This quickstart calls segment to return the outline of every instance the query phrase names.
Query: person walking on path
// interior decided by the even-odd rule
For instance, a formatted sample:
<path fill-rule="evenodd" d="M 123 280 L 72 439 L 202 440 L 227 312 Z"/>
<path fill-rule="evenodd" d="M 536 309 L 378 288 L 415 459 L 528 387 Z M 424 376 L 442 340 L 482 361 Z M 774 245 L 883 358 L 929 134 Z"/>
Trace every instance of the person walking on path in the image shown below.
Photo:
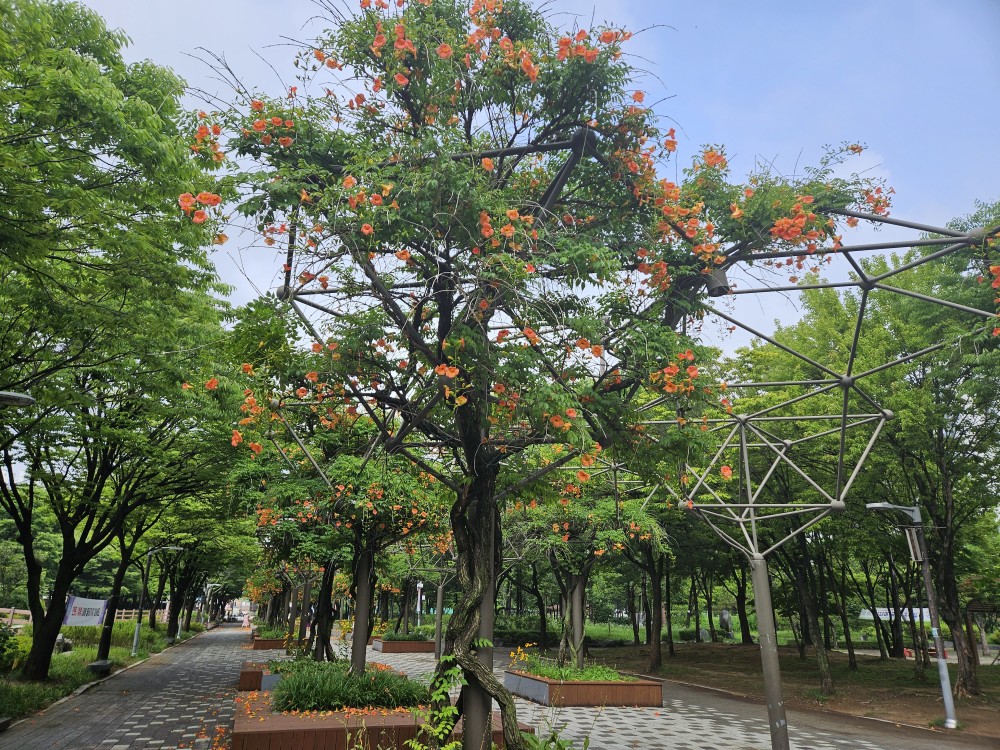
<path fill-rule="evenodd" d="M 250 627 L 249 616 L 249 612 L 244 612 L 242 620 L 242 629 L 249 629 Z"/>

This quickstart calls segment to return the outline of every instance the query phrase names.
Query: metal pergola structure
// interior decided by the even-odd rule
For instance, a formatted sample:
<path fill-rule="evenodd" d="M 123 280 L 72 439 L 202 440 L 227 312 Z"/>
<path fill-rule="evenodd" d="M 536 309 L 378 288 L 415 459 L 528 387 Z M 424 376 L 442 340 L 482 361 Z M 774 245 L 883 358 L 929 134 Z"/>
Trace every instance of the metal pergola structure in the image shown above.
<path fill-rule="evenodd" d="M 943 341 L 861 370 L 859 366 L 859 346 L 864 340 L 866 314 L 876 295 L 900 295 L 968 315 L 970 336 L 990 330 L 998 312 L 971 307 L 951 300 L 932 297 L 891 282 L 913 270 L 982 245 L 1000 233 L 1000 227 L 978 228 L 965 232 L 856 211 L 831 210 L 826 213 L 867 221 L 876 227 L 891 225 L 920 233 L 913 240 L 876 242 L 841 247 L 832 255 L 847 265 L 852 277 L 841 281 L 817 281 L 801 284 L 731 288 L 723 277 L 712 296 L 761 297 L 812 290 L 854 290 L 858 301 L 851 344 L 841 365 L 816 360 L 780 339 L 757 330 L 740 317 L 713 304 L 702 305 L 704 313 L 743 330 L 794 357 L 818 377 L 778 381 L 765 380 L 728 384 L 728 389 L 757 395 L 782 394 L 777 402 L 740 411 L 746 400 L 735 396 L 731 415 L 702 421 L 715 437 L 717 448 L 707 464 L 697 467 L 687 464 L 681 468 L 690 478 L 686 486 L 661 485 L 669 496 L 708 525 L 723 541 L 744 553 L 750 560 L 773 750 L 787 750 L 789 745 L 778 663 L 776 635 L 766 559 L 769 554 L 831 514 L 845 509 L 847 496 L 885 424 L 895 416 L 865 390 L 866 379 L 959 344 L 954 340 Z M 927 247 L 928 252 L 875 275 L 865 271 L 863 255 Z M 795 477 L 808 488 L 801 500 L 790 499 L 768 490 L 782 471 Z M 836 440 L 837 450 L 819 460 L 808 454 L 808 445 L 824 438 Z M 723 465 L 731 471 L 736 490 L 722 490 L 712 481 Z M 756 253 L 753 262 L 801 257 L 801 252 Z M 783 534 L 777 539 L 761 532 L 769 525 L 780 525 Z M 849 438 L 860 433 L 863 447 L 849 446 Z M 649 420 L 650 425 L 668 424 L 663 420 Z"/>
<path fill-rule="evenodd" d="M 748 556 L 752 570 L 773 749 L 788 749 L 787 724 L 782 700 L 766 556 L 800 533 L 845 507 L 845 499 L 885 423 L 894 416 L 865 391 L 864 379 L 953 345 L 944 341 L 865 370 L 859 368 L 858 354 L 867 309 L 876 294 L 899 295 L 938 305 L 983 320 L 996 317 L 996 310 L 981 310 L 919 293 L 893 282 L 907 272 L 979 246 L 1000 232 L 1000 227 L 960 231 L 851 210 L 815 208 L 817 213 L 917 232 L 915 239 L 878 241 L 822 251 L 816 257 L 841 259 L 852 279 L 733 288 L 724 275 L 748 264 L 803 258 L 802 249 L 755 253 L 744 244 L 729 249 L 724 263 L 710 273 L 686 281 L 689 291 L 696 292 L 703 284 L 710 298 L 762 298 L 811 290 L 855 290 L 859 301 L 851 346 L 843 366 L 817 360 L 764 333 L 715 303 L 695 302 L 699 314 L 716 318 L 785 351 L 816 373 L 815 377 L 786 381 L 758 381 L 729 384 L 734 392 L 772 393 L 793 388 L 801 392 L 769 405 L 703 421 L 719 445 L 707 466 L 683 468 L 695 480 L 680 488 L 665 483 L 649 490 L 650 500 L 661 490 L 709 525 L 720 538 Z M 570 139 L 546 144 L 451 155 L 456 161 L 569 151 L 567 158 L 539 199 L 524 210 L 544 222 L 581 158 L 592 158 L 606 166 L 593 130 L 582 128 Z M 399 452 L 425 468 L 426 452 L 441 449 L 440 442 L 406 440 L 417 424 L 441 401 L 438 392 L 417 399 L 414 413 L 394 415 L 402 422 L 394 431 L 369 404 L 360 389 L 348 381 L 346 393 L 362 406 L 386 438 L 369 446 L 369 456 L 376 450 Z M 294 250 L 290 245 L 278 298 L 289 304 L 317 342 L 323 339 L 306 310 L 336 318 L 342 313 L 317 300 L 333 291 L 309 286 L 309 282 L 294 284 Z M 876 275 L 866 272 L 862 259 L 866 254 L 925 248 L 927 253 Z M 809 496 L 801 501 L 775 501 L 767 488 L 781 472 L 790 472 L 809 486 Z M 835 456 L 827 456 L 819 475 L 798 457 L 807 445 L 834 436 L 839 446 Z M 309 405 L 287 401 L 270 405 L 326 485 L 333 485 L 282 412 L 282 408 Z M 722 461 L 733 462 L 737 491 L 720 492 L 709 478 Z M 622 482 L 631 482 L 630 491 L 640 490 L 639 482 L 619 476 L 626 468 L 614 462 L 601 470 L 612 474 L 616 494 Z M 766 524 L 792 522 L 792 528 L 775 542 L 760 531 Z M 848 441 L 854 434 L 863 435 L 864 447 L 852 466 L 848 464 Z M 388 294 L 372 265 L 361 263 L 367 282 L 378 292 Z M 399 310 L 389 311 L 401 328 L 410 325 Z M 670 405 L 666 398 L 642 406 L 644 411 Z M 650 419 L 648 425 L 677 424 L 673 421 Z M 532 477 L 498 493 L 502 497 Z M 330 174 L 341 174 L 344 168 L 332 165 Z M 557 462 L 566 465 L 574 458 L 569 454 Z M 273 441 L 286 461 L 290 461 L 277 441 Z M 310 279 L 323 271 L 313 268 Z M 808 405 L 821 404 L 810 414 Z M 492 623 L 492 612 L 482 614 Z"/>

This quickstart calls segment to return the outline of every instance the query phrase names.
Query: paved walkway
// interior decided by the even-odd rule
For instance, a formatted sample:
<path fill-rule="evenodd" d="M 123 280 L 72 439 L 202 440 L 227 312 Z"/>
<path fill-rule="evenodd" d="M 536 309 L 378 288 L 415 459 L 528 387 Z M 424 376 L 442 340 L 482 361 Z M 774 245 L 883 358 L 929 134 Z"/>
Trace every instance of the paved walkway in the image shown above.
<path fill-rule="evenodd" d="M 228 734 L 231 729 L 236 680 L 241 662 L 248 659 L 249 632 L 232 625 L 218 628 L 176 645 L 78 695 L 63 701 L 0 734 L 0 750 L 132 750 L 142 748 L 205 750 L 228 747 Z"/>
<path fill-rule="evenodd" d="M 164 750 L 221 750 L 229 747 L 236 679 L 241 661 L 249 659 L 247 632 L 235 626 L 224 626 L 174 647 L 78 695 L 64 701 L 0 734 L 0 750 L 133 750 L 141 748 Z M 557 729 L 579 749 L 587 737 L 591 750 L 764 750 L 770 747 L 765 708 L 759 704 L 733 699 L 723 694 L 665 683 L 663 708 L 549 708 L 518 699 L 518 719 L 545 733 Z M 839 715 L 789 711 L 791 747 L 797 750 L 946 750 L 991 747 L 980 740 L 898 727 L 893 725 Z M 417 678 L 433 672 L 433 656 L 376 653 L 369 649 L 368 659 L 388 664 Z M 280 657 L 284 651 L 253 652 L 254 660 Z M 498 649 L 498 674 L 502 680 L 503 651 Z"/>
<path fill-rule="evenodd" d="M 596 707 L 550 708 L 517 698 L 518 721 L 534 726 L 537 732 L 559 731 L 562 738 L 572 740 L 578 749 L 588 737 L 590 750 L 768 750 L 771 746 L 765 705 L 732 698 L 722 693 L 684 687 L 675 683 L 663 683 L 664 708 Z M 840 715 L 788 711 L 790 745 L 795 750 L 950 750 L 991 747 L 990 740 L 949 736 L 939 733 L 896 726 L 892 724 Z M 414 677 L 429 675 L 434 669 L 433 656 L 419 654 L 375 654 L 369 648 L 369 659 L 389 665 Z M 497 648 L 495 673 L 500 681 L 506 661 L 504 649 Z"/>

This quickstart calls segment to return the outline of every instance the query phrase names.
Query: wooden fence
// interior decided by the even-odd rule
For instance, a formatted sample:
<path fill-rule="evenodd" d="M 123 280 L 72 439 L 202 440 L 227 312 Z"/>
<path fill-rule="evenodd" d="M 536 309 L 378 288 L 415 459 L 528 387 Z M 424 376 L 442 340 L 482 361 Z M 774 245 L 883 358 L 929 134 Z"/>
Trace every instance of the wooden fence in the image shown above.
<path fill-rule="evenodd" d="M 0 610 L 0 622 L 10 627 L 17 628 L 30 624 L 32 620 L 30 610 L 12 608 Z M 116 613 L 116 621 L 124 621 L 135 620 L 137 613 L 136 609 L 118 610 Z M 160 609 L 157 613 L 157 620 L 162 621 L 166 616 L 166 609 Z M 148 618 L 148 610 L 144 610 L 143 616 Z"/>

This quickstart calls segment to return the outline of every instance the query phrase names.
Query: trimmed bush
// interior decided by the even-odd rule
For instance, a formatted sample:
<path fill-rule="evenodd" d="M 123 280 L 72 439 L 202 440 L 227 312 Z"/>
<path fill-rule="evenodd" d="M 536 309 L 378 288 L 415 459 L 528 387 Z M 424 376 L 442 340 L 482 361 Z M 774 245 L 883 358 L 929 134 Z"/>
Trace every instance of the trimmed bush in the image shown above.
<path fill-rule="evenodd" d="M 380 638 L 384 641 L 426 641 L 430 639 L 425 633 L 418 630 L 414 630 L 409 633 L 390 631 L 385 632 Z"/>
<path fill-rule="evenodd" d="M 283 677 L 272 693 L 272 706 L 279 711 L 325 711 L 369 707 L 390 708 L 407 707 L 427 704 L 430 700 L 429 688 L 398 673 L 370 665 L 362 677 L 348 673 L 349 664 L 345 662 L 316 662 L 301 660 L 282 665 Z"/>

